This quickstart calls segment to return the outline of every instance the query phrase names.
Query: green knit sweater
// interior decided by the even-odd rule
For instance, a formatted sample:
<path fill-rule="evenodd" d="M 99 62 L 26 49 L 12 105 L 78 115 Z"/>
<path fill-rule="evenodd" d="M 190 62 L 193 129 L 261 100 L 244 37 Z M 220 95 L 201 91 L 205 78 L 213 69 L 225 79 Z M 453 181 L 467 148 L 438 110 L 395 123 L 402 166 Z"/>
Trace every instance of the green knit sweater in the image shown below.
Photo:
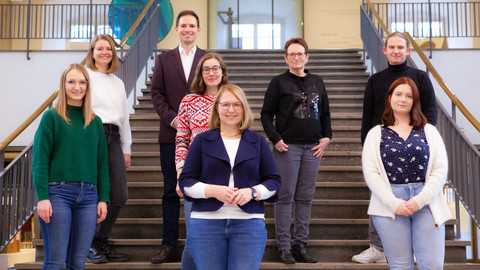
<path fill-rule="evenodd" d="M 84 182 L 97 185 L 98 195 L 98 201 L 109 201 L 110 186 L 109 182 L 108 155 L 106 141 L 101 120 L 98 116 L 84 129 L 84 117 L 81 107 L 68 106 L 68 113 L 70 120 L 70 125 L 59 116 L 54 108 L 47 110 L 44 114 L 35 135 L 33 149 L 33 161 L 32 170 L 33 182 L 38 201 L 46 199 L 49 199 L 49 182 Z"/>

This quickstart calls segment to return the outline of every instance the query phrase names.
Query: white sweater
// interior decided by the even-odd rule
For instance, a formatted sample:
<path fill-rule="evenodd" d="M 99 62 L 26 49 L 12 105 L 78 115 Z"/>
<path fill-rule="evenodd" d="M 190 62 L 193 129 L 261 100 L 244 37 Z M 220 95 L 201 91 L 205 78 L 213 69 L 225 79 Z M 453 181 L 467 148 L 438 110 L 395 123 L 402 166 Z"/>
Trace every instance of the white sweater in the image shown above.
<path fill-rule="evenodd" d="M 127 108 L 125 87 L 123 81 L 113 74 L 106 74 L 92 70 L 87 68 L 90 77 L 91 99 L 92 110 L 102 119 L 103 124 L 113 124 L 119 127 L 120 138 L 122 150 L 124 154 L 131 154 L 131 142 L 132 144 L 131 131 L 129 121 L 129 116 Z"/>
<path fill-rule="evenodd" d="M 428 124 L 424 127 L 427 142 L 429 146 L 430 156 L 427 167 L 425 184 L 423 189 L 418 195 L 413 197 L 420 209 L 426 205 L 429 205 L 431 211 L 437 227 L 452 217 L 448 207 L 446 200 L 442 192 L 443 187 L 447 180 L 448 166 L 448 158 L 444 143 L 439 133 L 433 125 Z M 395 220 L 395 212 L 398 208 L 402 200 L 394 196 L 393 192 L 382 161 L 380 152 L 381 132 L 381 126 L 377 125 L 368 132 L 364 145 L 362 155 L 362 163 L 364 178 L 372 193 L 368 210 L 369 215 L 387 216 Z"/>

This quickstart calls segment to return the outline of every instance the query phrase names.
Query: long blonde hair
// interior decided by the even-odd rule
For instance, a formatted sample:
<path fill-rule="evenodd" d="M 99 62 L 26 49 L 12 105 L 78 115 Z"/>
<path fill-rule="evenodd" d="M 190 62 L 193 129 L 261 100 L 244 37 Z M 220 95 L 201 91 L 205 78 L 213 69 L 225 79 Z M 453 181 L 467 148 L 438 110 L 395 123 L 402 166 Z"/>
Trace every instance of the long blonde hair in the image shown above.
<path fill-rule="evenodd" d="M 58 95 L 57 100 L 54 107 L 55 107 L 57 114 L 69 124 L 70 124 L 70 119 L 68 115 L 67 106 L 66 81 L 66 77 L 69 72 L 74 69 L 80 71 L 84 76 L 87 83 L 86 93 L 83 99 L 82 105 L 82 109 L 85 121 L 84 129 L 86 128 L 95 117 L 95 114 L 91 108 L 91 93 L 90 89 L 89 76 L 86 68 L 77 63 L 75 63 L 67 66 L 64 70 L 61 77 L 60 84 L 60 88 Z"/>

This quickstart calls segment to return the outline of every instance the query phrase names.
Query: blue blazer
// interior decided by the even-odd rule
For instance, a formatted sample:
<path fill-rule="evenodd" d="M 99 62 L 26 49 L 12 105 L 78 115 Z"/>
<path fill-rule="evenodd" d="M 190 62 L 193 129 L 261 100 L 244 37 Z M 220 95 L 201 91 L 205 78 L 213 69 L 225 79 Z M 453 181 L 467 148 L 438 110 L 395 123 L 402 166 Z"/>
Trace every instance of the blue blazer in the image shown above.
<path fill-rule="evenodd" d="M 221 138 L 219 129 L 214 129 L 197 135 L 194 140 L 189 149 L 182 172 L 179 179 L 179 184 L 182 192 L 185 194 L 184 188 L 191 186 L 199 182 L 210 184 L 223 185 L 228 186 L 229 179 L 232 170 L 228 154 Z M 265 201 L 271 202 L 275 202 L 278 198 L 281 182 L 272 153 L 264 137 L 250 130 L 245 130 L 242 134 L 233 169 L 235 187 L 241 188 L 252 187 L 259 184 L 263 184 L 269 191 L 276 191 L 275 195 Z M 216 211 L 222 207 L 223 203 L 215 198 L 201 199 L 194 199 L 185 195 L 186 199 L 193 202 L 192 211 Z M 265 213 L 263 201 L 258 201 L 252 200 L 239 208 L 248 213 Z"/>

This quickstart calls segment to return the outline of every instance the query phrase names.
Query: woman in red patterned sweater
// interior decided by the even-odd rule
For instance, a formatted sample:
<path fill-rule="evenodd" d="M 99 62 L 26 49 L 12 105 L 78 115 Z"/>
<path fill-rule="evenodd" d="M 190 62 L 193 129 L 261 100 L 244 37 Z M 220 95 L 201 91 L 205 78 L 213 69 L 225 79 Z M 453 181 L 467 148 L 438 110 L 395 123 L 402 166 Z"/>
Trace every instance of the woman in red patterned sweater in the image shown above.
<path fill-rule="evenodd" d="M 191 143 L 196 135 L 208 130 L 208 121 L 215 98 L 219 88 L 228 83 L 228 76 L 226 66 L 223 60 L 219 54 L 211 52 L 203 56 L 198 63 L 193 81 L 191 87 L 192 94 L 187 95 L 183 98 L 179 107 L 176 139 L 175 160 L 178 178 L 182 170 L 187 153 Z M 182 257 L 182 269 L 196 269 L 193 264 L 193 259 L 188 244 L 186 242 Z M 186 226 L 188 230 L 190 220 L 191 202 L 184 200 L 184 209 Z M 177 193 L 181 198 L 183 195 L 180 190 L 177 183 Z"/>

